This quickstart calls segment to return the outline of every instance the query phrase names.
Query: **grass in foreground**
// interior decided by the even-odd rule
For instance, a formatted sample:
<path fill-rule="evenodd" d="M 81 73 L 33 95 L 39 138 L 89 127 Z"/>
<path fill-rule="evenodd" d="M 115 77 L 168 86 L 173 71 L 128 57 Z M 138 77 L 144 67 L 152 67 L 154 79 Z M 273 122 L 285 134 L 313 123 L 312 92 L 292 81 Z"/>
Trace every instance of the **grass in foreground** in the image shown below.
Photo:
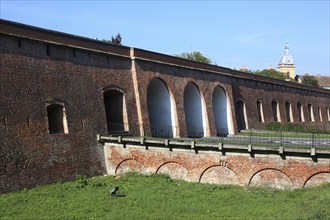
<path fill-rule="evenodd" d="M 330 184 L 313 188 L 285 191 L 257 188 L 246 188 L 235 186 L 225 186 L 187 182 L 178 180 L 174 180 L 162 175 L 144 176 L 132 173 L 125 175 L 118 179 L 111 177 L 80 178 L 72 182 L 54 184 L 2 195 L 0 197 L 0 219 L 330 219 Z M 115 186 L 120 186 L 117 197 L 109 197 L 108 190 Z"/>

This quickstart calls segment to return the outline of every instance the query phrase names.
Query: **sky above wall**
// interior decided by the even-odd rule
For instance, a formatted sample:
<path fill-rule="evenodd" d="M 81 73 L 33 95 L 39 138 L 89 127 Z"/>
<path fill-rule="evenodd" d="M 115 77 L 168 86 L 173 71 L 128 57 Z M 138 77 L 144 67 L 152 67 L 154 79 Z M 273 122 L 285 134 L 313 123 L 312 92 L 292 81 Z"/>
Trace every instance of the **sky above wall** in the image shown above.
<path fill-rule="evenodd" d="M 329 63 L 329 53 L 330 49 L 329 40 L 329 19 L 330 4 L 328 0 L 300 1 L 86 1 L 32 1 L 0 0 L 0 18 L 39 27 L 91 38 L 110 39 L 118 33 L 122 35 L 122 45 L 143 49 L 171 55 L 187 52 L 198 51 L 212 59 L 217 65 L 237 69 L 244 65 L 251 70 L 260 70 L 271 67 L 276 68 L 279 61 L 284 52 L 284 47 L 287 40 L 289 41 L 290 53 L 293 57 L 296 67 L 296 74 L 301 75 L 308 73 L 330 76 Z"/>

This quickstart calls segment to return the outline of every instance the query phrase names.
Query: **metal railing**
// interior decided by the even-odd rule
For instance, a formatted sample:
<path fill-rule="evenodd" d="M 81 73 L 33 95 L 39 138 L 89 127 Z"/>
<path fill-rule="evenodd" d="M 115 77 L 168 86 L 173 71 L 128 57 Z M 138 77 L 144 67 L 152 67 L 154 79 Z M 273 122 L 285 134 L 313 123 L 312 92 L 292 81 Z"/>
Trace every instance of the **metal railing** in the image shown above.
<path fill-rule="evenodd" d="M 107 128 L 108 134 L 112 135 L 110 134 L 121 133 L 128 132 L 126 128 L 128 127 L 128 125 L 124 123 L 112 122 L 108 122 L 107 124 Z"/>
<path fill-rule="evenodd" d="M 209 140 L 214 140 L 218 142 L 232 144 L 242 144 L 247 145 L 264 146 L 276 147 L 283 146 L 281 147 L 303 148 L 319 148 L 330 149 L 330 135 L 314 133 L 305 133 L 291 132 L 275 131 L 277 132 L 271 131 L 260 131 L 250 129 L 252 130 L 247 130 L 243 131 L 238 134 L 233 136 L 221 137 L 217 137 L 203 138 Z"/>
<path fill-rule="evenodd" d="M 217 136 L 208 137 L 204 137 L 206 130 L 204 127 L 187 127 L 187 138 L 173 138 L 175 132 L 178 132 L 178 127 L 166 125 L 150 125 L 150 133 L 145 133 L 145 137 L 149 136 L 155 138 L 169 138 L 185 140 L 196 140 L 206 142 L 213 142 L 234 145 L 245 145 L 277 147 L 307 148 L 330 149 L 330 134 L 306 133 L 293 132 L 275 131 L 263 131 L 251 129 L 242 131 L 235 135 L 228 135 L 228 129 L 217 129 Z M 108 133 L 111 135 L 123 136 L 129 134 L 127 130 L 128 126 L 123 123 L 108 123 Z"/>

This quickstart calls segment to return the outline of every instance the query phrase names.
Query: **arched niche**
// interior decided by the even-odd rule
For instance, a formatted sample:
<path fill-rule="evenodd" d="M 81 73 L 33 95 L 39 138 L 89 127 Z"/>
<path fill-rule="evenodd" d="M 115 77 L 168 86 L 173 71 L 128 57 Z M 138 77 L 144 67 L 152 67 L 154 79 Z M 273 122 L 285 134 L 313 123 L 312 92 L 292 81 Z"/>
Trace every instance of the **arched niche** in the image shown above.
<path fill-rule="evenodd" d="M 273 121 L 277 122 L 281 122 L 279 107 L 279 104 L 277 100 L 273 99 L 271 102 L 271 105 L 273 117 Z"/>
<path fill-rule="evenodd" d="M 236 109 L 237 113 L 236 114 L 237 118 L 237 122 L 238 128 L 239 130 L 243 130 L 248 129 L 247 119 L 246 112 L 245 102 L 242 100 L 240 99 L 236 101 Z"/>
<path fill-rule="evenodd" d="M 293 118 L 291 104 L 289 101 L 286 101 L 285 104 L 286 118 L 286 122 L 293 122 Z"/>
<path fill-rule="evenodd" d="M 127 131 L 128 131 L 128 122 L 125 97 L 123 90 L 120 89 L 115 87 L 109 87 L 104 91 L 103 96 L 104 101 L 108 133 L 110 134 L 118 132 Z"/>
<path fill-rule="evenodd" d="M 313 107 L 311 103 L 309 103 L 307 104 L 308 118 L 310 122 L 314 122 L 315 121 L 314 116 Z"/>
<path fill-rule="evenodd" d="M 229 132 L 228 126 L 230 119 L 228 110 L 227 105 L 228 107 L 227 101 L 227 97 L 225 92 L 224 89 L 219 86 L 216 86 L 214 90 L 212 96 L 212 102 L 214 117 L 217 136 L 227 136 Z"/>
<path fill-rule="evenodd" d="M 305 122 L 303 110 L 302 103 L 301 102 L 297 102 L 297 106 L 298 118 L 299 122 Z"/>
<path fill-rule="evenodd" d="M 150 81 L 148 88 L 147 95 L 147 101 L 149 117 L 150 125 L 151 135 L 155 137 L 176 137 L 176 124 L 174 115 L 175 113 L 174 101 L 168 88 L 166 84 L 161 79 L 155 78 Z"/>
<path fill-rule="evenodd" d="M 188 137 L 194 137 L 199 138 L 204 136 L 204 129 L 203 122 L 204 114 L 203 110 L 201 97 L 200 92 L 196 85 L 192 83 L 188 83 L 184 91 L 184 108 L 186 119 L 186 124 Z"/>
<path fill-rule="evenodd" d="M 258 121 L 264 123 L 264 118 L 263 107 L 262 102 L 259 98 L 256 102 L 257 108 L 258 117 Z"/>

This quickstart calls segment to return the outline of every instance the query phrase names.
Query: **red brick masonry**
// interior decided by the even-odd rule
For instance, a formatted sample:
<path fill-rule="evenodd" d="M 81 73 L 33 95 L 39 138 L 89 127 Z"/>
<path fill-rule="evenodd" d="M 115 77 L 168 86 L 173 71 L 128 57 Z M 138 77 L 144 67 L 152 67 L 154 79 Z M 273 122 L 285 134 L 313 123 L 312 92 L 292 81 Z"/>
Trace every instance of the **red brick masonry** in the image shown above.
<path fill-rule="evenodd" d="M 220 184 L 232 184 L 246 186 L 266 186 L 280 189 L 297 188 L 313 186 L 330 181 L 330 158 L 319 158 L 316 160 L 311 157 L 295 156 L 282 156 L 278 154 L 256 154 L 252 155 L 248 152 L 228 152 L 224 153 L 219 151 L 199 151 L 197 152 L 193 149 L 174 149 L 150 146 L 146 147 L 139 144 L 127 145 L 120 143 L 106 143 L 104 146 L 106 165 L 108 175 L 117 175 L 129 171 L 135 171 L 144 174 L 159 173 L 166 174 L 175 179 L 182 179 L 187 181 Z"/>

